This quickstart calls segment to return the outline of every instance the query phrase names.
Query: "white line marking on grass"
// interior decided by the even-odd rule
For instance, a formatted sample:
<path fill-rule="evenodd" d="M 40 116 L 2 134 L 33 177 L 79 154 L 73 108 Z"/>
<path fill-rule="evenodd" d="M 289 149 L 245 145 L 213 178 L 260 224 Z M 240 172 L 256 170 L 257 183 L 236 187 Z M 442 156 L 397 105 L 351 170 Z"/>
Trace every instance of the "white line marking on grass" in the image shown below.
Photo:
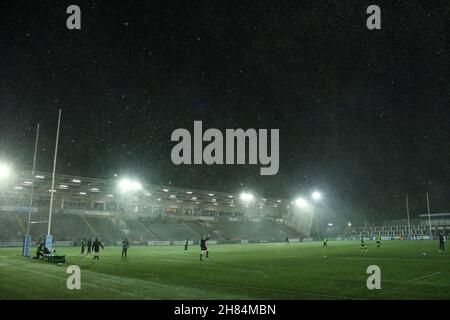
<path fill-rule="evenodd" d="M 450 285 L 450 284 L 441 282 L 438 283 L 434 282 L 416 281 L 418 280 L 430 277 L 433 275 L 436 275 L 444 272 L 438 272 L 436 273 L 410 280 L 395 280 L 383 279 L 383 282 L 399 283 L 406 284 L 413 284 L 413 285 L 417 284 L 421 284 L 434 286 L 449 287 Z"/>
<path fill-rule="evenodd" d="M 46 272 L 42 272 L 34 270 L 27 268 L 15 268 L 23 271 L 41 275 L 44 277 L 47 277 L 56 279 L 61 280 L 59 279 L 65 280 L 67 276 L 63 275 L 65 276 L 54 275 Z M 108 287 L 104 289 L 115 293 L 119 295 L 124 295 L 129 296 L 133 298 L 138 298 L 140 297 L 130 292 L 125 292 L 122 290 L 117 290 L 110 287 Z M 84 281 L 83 280 L 82 286 L 85 287 L 90 287 L 96 289 L 98 289 L 102 286 L 96 284 L 92 284 L 88 282 Z M 65 298 L 60 298 L 63 299 Z"/>
<path fill-rule="evenodd" d="M 168 259 L 158 259 L 156 260 L 161 261 L 176 262 L 180 262 L 187 263 L 192 261 L 188 260 L 190 261 L 186 260 L 182 260 Z"/>
<path fill-rule="evenodd" d="M 213 286 L 243 289 L 281 293 L 293 295 L 301 295 L 315 297 L 319 297 L 331 299 L 352 300 L 363 300 L 360 298 L 325 294 L 310 292 L 276 289 L 260 287 L 241 285 L 228 284 L 202 280 L 190 279 L 175 277 L 171 277 L 171 279 L 181 279 L 186 282 L 187 281 L 195 283 L 201 283 L 208 284 Z M 106 280 L 111 281 L 111 284 L 123 284 L 125 279 L 132 279 L 127 277 L 99 273 L 93 270 L 88 270 L 99 275 Z M 28 268 L 15 267 L 15 268 L 23 271 L 41 275 L 44 276 L 57 279 L 65 279 L 65 276 L 54 275 L 46 272 L 39 271 Z M 139 296 L 134 293 L 121 290 L 117 290 L 109 286 L 103 290 L 105 291 L 109 291 L 120 296 L 128 296 L 137 299 L 143 299 L 139 294 Z M 141 283 L 146 283 L 164 287 L 173 288 L 171 285 L 163 284 L 141 279 L 133 279 Z M 100 285 L 84 281 L 82 286 L 98 289 Z M 140 290 L 144 292 L 148 290 Z M 153 289 L 149 291 L 155 290 Z"/>
<path fill-rule="evenodd" d="M 396 261 L 413 261 L 430 262 L 443 261 L 447 261 L 447 259 L 429 259 L 423 258 L 425 259 L 417 258 L 393 258 L 375 257 L 377 256 L 369 257 L 332 257 L 328 256 L 328 259 L 352 260 L 362 260 L 360 261 L 368 260 L 372 261 L 375 260 Z"/>
<path fill-rule="evenodd" d="M 360 298 L 341 296 L 326 294 L 315 293 L 311 292 L 297 291 L 277 289 L 249 286 L 243 285 L 239 285 L 220 283 L 208 281 L 189 279 L 181 278 L 177 278 L 180 279 L 187 280 L 193 282 L 209 284 L 215 286 L 235 288 L 243 289 L 258 290 L 273 292 L 289 294 L 302 295 L 320 297 L 332 299 L 351 300 L 364 300 Z"/>
<path fill-rule="evenodd" d="M 434 286 L 438 286 L 449 287 L 450 285 L 450 284 L 446 284 L 441 282 L 439 283 L 425 282 L 419 281 L 415 281 L 414 284 L 421 284 Z"/>
<path fill-rule="evenodd" d="M 267 274 L 262 271 L 258 270 L 246 270 L 237 268 L 227 268 L 227 271 L 231 271 L 241 273 L 249 273 L 258 274 L 266 278 L 270 278 Z"/>
<path fill-rule="evenodd" d="M 407 281 L 408 283 L 415 282 L 417 280 L 428 278 L 439 274 L 441 274 L 444 272 L 436 272 L 431 274 L 430 274 L 420 277 Z"/>

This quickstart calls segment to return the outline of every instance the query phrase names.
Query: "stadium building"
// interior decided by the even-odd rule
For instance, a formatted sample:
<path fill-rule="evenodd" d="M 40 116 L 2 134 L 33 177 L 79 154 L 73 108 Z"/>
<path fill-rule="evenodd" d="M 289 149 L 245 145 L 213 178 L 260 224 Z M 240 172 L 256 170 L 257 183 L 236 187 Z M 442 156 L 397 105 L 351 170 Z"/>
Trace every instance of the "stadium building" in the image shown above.
<path fill-rule="evenodd" d="M 295 214 L 296 205 L 288 200 L 254 196 L 249 193 L 237 194 L 203 190 L 176 188 L 171 186 L 145 185 L 128 179 L 104 180 L 56 174 L 55 178 L 51 232 L 56 242 L 74 242 L 88 238 L 98 237 L 107 243 L 114 243 L 126 237 L 130 239 L 136 244 L 142 244 L 172 241 L 197 240 L 205 233 L 209 234 L 212 240 L 219 242 L 272 242 L 283 241 L 286 237 L 297 239 L 309 236 L 309 229 L 302 229 L 306 223 L 289 219 Z M 14 173 L 7 181 L 2 181 L 0 189 L 0 241 L 9 242 L 13 241 L 20 242 L 28 227 L 28 215 L 31 210 L 30 233 L 35 240 L 43 237 L 47 232 L 49 218 L 50 196 L 52 189 L 52 176 L 47 173 L 37 173 L 33 176 L 30 170 Z M 33 202 L 30 208 L 31 189 L 33 185 Z"/>
<path fill-rule="evenodd" d="M 409 224 L 407 219 L 401 219 L 384 221 L 377 225 L 354 227 L 348 234 L 354 238 L 362 236 L 366 238 L 374 238 L 378 235 L 384 238 L 399 239 L 430 239 L 431 237 L 436 238 L 441 234 L 447 236 L 450 234 L 450 213 L 432 213 L 430 214 L 420 214 L 418 218 L 410 219 Z"/>

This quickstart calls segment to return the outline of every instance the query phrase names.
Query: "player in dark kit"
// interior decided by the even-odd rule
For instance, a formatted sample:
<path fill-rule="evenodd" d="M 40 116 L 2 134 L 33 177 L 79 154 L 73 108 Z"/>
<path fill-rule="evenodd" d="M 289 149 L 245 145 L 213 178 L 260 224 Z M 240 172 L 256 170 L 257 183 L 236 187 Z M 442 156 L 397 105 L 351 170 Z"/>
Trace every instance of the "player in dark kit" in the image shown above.
<path fill-rule="evenodd" d="M 289 237 L 286 237 L 285 242 L 286 240 L 287 245 L 290 245 Z"/>
<path fill-rule="evenodd" d="M 92 242 L 93 241 L 89 238 L 87 242 L 87 254 L 91 254 Z"/>
<path fill-rule="evenodd" d="M 100 241 L 96 238 L 92 244 L 92 248 L 94 251 L 94 256 L 93 260 L 99 260 L 99 252 L 100 246 L 103 250 L 104 248 L 104 247 Z"/>
<path fill-rule="evenodd" d="M 322 248 L 327 247 L 327 243 L 328 241 L 327 237 L 324 237 L 323 240 L 323 244 Z"/>
<path fill-rule="evenodd" d="M 129 247 L 129 241 L 125 238 L 122 242 L 122 258 L 127 258 L 127 251 Z"/>
<path fill-rule="evenodd" d="M 84 239 L 82 239 L 81 242 L 81 251 L 80 255 L 83 254 L 84 254 L 85 250 L 86 243 Z"/>
<path fill-rule="evenodd" d="M 184 251 L 187 251 L 188 250 L 188 246 L 189 242 L 188 239 L 186 239 L 184 245 Z"/>
<path fill-rule="evenodd" d="M 365 237 L 361 236 L 361 245 L 360 252 L 363 252 L 364 249 L 364 253 L 365 252 L 369 251 L 367 250 L 367 246 L 364 240 L 364 238 Z"/>
<path fill-rule="evenodd" d="M 37 249 L 35 259 L 39 259 L 44 257 L 43 256 L 44 243 L 41 241 L 37 247 Z"/>
<path fill-rule="evenodd" d="M 440 253 L 444 253 L 445 251 L 445 240 L 446 240 L 444 235 L 442 234 L 440 234 L 439 237 L 439 251 Z"/>
<path fill-rule="evenodd" d="M 206 241 L 209 240 L 209 236 L 206 234 L 204 234 L 201 239 L 200 242 L 201 253 L 200 254 L 200 261 L 202 261 L 202 258 L 203 254 L 206 254 L 206 258 L 210 257 L 209 256 L 209 253 L 206 245 Z"/>

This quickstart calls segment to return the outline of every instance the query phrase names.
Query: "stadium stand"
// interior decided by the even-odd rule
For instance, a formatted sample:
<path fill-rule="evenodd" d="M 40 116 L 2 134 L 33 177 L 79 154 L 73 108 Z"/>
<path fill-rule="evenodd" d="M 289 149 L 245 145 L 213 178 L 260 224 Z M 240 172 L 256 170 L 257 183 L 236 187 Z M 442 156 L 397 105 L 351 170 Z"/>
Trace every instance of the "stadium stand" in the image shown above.
<path fill-rule="evenodd" d="M 402 238 L 406 238 L 410 237 L 417 238 L 430 236 L 430 229 L 434 238 L 441 233 L 448 235 L 450 232 L 450 218 L 450 214 L 431 214 L 429 220 L 427 215 L 421 215 L 421 219 L 412 219 L 408 227 L 408 220 L 400 220 L 384 221 L 380 226 L 372 226 L 358 227 L 351 230 L 351 235 L 356 236 L 374 237 L 378 234 L 383 237 Z"/>
<path fill-rule="evenodd" d="M 82 239 L 98 237 L 106 243 L 114 243 L 126 237 L 135 243 L 146 243 L 150 241 L 181 241 L 187 239 L 196 241 L 205 233 L 210 235 L 211 240 L 222 241 L 282 241 L 287 237 L 301 237 L 301 235 L 282 221 L 289 211 L 296 210 L 289 200 L 257 197 L 252 203 L 247 203 L 240 199 L 240 194 L 149 185 L 145 185 L 137 191 L 125 192 L 119 188 L 120 181 L 102 180 L 62 175 L 56 175 L 51 231 L 55 241 L 73 241 L 77 243 Z M 0 186 L 0 241 L 21 241 L 28 228 L 28 214 L 31 209 L 31 224 L 30 233 L 34 241 L 39 241 L 47 232 L 50 202 L 51 176 L 46 173 L 37 173 L 34 178 L 29 171 L 15 173 L 14 178 L 5 185 Z M 34 186 L 33 206 L 29 209 L 31 184 Z"/>
<path fill-rule="evenodd" d="M 149 241 L 181 241 L 188 239 L 196 241 L 206 232 L 212 240 L 228 242 L 253 241 L 284 241 L 285 237 L 302 239 L 310 237 L 311 222 L 306 218 L 293 224 L 289 223 L 289 217 L 301 217 L 302 213 L 289 200 L 259 197 L 249 204 L 240 199 L 239 194 L 169 187 L 154 185 L 146 185 L 136 192 L 129 193 L 118 190 L 118 181 L 101 180 L 61 175 L 57 175 L 52 219 L 51 232 L 56 241 L 72 241 L 76 243 L 82 239 L 98 237 L 106 243 L 116 243 L 125 237 L 133 242 L 145 244 Z M 23 236 L 27 232 L 30 195 L 30 184 L 33 179 L 29 172 L 18 172 L 9 185 L 0 187 L 0 241 L 21 241 Z M 430 235 L 430 222 L 426 214 L 410 221 L 410 227 L 406 220 L 386 221 L 377 226 L 354 227 L 342 229 L 334 227 L 323 231 L 328 236 L 348 238 L 381 236 L 394 238 L 425 237 Z M 44 236 L 47 232 L 51 179 L 47 173 L 39 173 L 34 181 L 34 199 L 32 210 L 31 236 L 36 242 Z M 434 237 L 441 233 L 448 234 L 450 230 L 450 213 L 445 213 L 431 214 L 431 230 Z M 322 231 L 315 231 L 317 237 L 323 236 Z"/>
<path fill-rule="evenodd" d="M 53 215 L 52 226 L 54 238 L 60 241 L 78 241 L 82 239 L 97 237 L 108 243 L 114 243 L 126 237 L 131 240 L 144 243 L 148 241 L 179 241 L 187 239 L 198 240 L 204 232 L 209 234 L 212 240 L 248 240 L 281 241 L 287 236 L 291 238 L 298 237 L 298 233 L 288 226 L 272 221 L 257 222 L 243 221 L 224 222 L 220 221 L 184 221 L 180 219 L 169 219 L 136 217 L 128 218 L 116 216 L 97 216 L 82 214 L 64 214 L 60 213 Z M 27 214 L 2 212 L 0 216 L 0 241 L 20 241 L 26 232 L 26 224 Z M 34 239 L 41 239 L 46 233 L 46 223 L 32 225 L 30 233 Z M 38 218 L 45 220 L 44 214 L 39 214 Z"/>

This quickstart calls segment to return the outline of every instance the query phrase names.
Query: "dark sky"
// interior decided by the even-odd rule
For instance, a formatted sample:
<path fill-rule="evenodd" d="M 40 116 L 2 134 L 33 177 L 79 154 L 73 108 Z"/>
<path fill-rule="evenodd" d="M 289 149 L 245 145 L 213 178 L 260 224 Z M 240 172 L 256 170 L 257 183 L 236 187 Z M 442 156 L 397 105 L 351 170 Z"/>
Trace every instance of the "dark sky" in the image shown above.
<path fill-rule="evenodd" d="M 425 191 L 431 192 L 433 211 L 450 211 L 449 57 L 450 8 L 447 1 L 186 1 L 5 1 L 0 2 L 0 159 L 13 162 L 17 168 L 31 169 L 35 127 L 40 121 L 42 131 L 38 160 L 38 170 L 51 171 L 58 108 L 63 108 L 63 114 L 58 172 L 106 179 L 115 173 L 136 175 L 146 182 L 225 191 L 237 191 L 244 188 L 276 197 L 290 198 L 316 188 L 324 191 L 328 207 L 350 219 L 377 219 L 404 217 L 404 193 L 410 195 L 413 216 L 426 212 Z M 280 172 L 274 176 L 259 176 L 259 166 L 174 166 L 170 159 L 172 131 L 180 127 L 192 130 L 194 120 L 202 120 L 204 128 L 280 128 Z M 82 12 L 82 31 L 66 30 L 66 7 L 71 4 L 80 5 Z M 369 4 L 378 4 L 382 11 L 382 30 L 366 29 L 366 10 Z"/>

